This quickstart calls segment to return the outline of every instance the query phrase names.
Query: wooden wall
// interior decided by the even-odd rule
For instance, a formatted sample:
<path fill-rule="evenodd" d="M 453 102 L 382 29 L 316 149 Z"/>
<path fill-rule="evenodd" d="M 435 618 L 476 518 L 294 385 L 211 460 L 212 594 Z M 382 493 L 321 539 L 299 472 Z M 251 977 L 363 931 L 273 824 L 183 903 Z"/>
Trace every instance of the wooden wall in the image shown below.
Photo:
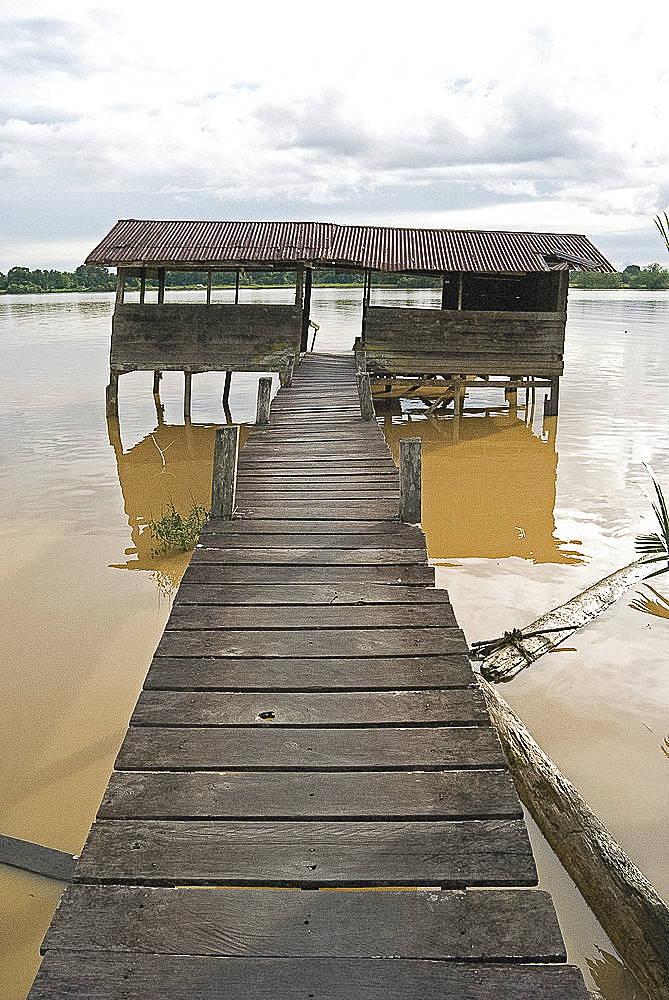
<path fill-rule="evenodd" d="M 553 377 L 562 375 L 566 312 L 474 311 L 396 308 L 367 306 L 365 317 L 364 342 L 368 370 L 388 374 L 455 374 Z"/>
<path fill-rule="evenodd" d="M 118 304 L 113 318 L 110 363 L 113 370 L 246 371 L 279 371 L 287 368 L 289 356 L 299 356 L 302 331 L 302 307 L 293 305 L 221 304 L 187 303 L 141 304 Z"/>

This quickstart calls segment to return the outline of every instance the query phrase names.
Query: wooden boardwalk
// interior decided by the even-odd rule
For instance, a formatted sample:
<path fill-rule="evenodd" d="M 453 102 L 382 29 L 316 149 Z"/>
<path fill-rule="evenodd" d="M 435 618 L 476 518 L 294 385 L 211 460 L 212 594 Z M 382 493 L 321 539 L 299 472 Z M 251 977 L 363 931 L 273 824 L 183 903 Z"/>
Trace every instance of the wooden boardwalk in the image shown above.
<path fill-rule="evenodd" d="M 318 354 L 304 360 L 290 388 L 274 399 L 270 426 L 254 428 L 240 456 L 236 520 L 208 522 L 179 590 L 97 817 L 44 944 L 44 961 L 28 998 L 130 1000 L 277 1000 L 291 998 L 327 1000 L 584 1000 L 587 995 L 580 972 L 567 964 L 550 896 L 536 889 L 535 867 L 518 799 L 467 658 L 467 648 L 445 592 L 435 589 L 421 529 L 398 523 L 398 476 L 378 425 L 361 422 L 352 359 Z"/>

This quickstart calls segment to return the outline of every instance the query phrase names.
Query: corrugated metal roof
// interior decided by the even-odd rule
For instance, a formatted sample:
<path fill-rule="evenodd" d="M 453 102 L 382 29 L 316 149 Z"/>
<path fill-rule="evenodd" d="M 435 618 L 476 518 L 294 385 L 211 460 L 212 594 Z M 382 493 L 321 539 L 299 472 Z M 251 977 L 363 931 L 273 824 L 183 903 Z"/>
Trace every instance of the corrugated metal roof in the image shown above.
<path fill-rule="evenodd" d="M 610 273 L 615 270 L 585 236 L 569 234 L 433 229 L 338 225 L 329 223 L 120 220 L 85 260 L 88 265 L 116 266 L 217 267 L 222 265 L 241 266 L 309 264 L 319 267 L 343 267 L 400 272 L 442 273 L 452 271 L 492 273 L 537 272 L 574 267 Z"/>

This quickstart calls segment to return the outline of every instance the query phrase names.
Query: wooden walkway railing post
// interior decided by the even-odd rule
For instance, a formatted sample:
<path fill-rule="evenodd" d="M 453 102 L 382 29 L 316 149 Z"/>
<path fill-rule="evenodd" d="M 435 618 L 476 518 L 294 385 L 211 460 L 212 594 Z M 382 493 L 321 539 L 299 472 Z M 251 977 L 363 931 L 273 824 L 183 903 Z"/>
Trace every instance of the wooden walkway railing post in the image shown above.
<path fill-rule="evenodd" d="M 371 390 L 369 374 L 357 372 L 356 377 L 360 405 L 361 417 L 363 421 L 368 422 L 375 420 L 375 413 Z"/>
<path fill-rule="evenodd" d="M 400 522 L 411 524 L 419 524 L 421 520 L 421 438 L 405 438 L 400 441 L 399 456 L 399 512 Z"/>
<path fill-rule="evenodd" d="M 211 517 L 229 520 L 233 517 L 236 490 L 239 431 L 239 425 L 229 425 L 216 428 L 212 483 Z"/>
<path fill-rule="evenodd" d="M 270 410 L 272 381 L 271 377 L 263 377 L 259 379 L 257 401 L 256 424 L 263 425 L 269 423 L 270 417 Z"/>

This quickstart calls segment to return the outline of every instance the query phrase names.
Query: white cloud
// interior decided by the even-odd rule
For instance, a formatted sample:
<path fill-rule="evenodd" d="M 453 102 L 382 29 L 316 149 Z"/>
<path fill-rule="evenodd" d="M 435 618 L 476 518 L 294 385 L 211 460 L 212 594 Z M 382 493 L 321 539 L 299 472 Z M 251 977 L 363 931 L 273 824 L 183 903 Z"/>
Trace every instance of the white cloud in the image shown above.
<path fill-rule="evenodd" d="M 669 73 L 664 69 L 668 14 L 656 0 L 619 18 L 599 0 L 575 12 L 539 11 L 534 3 L 517 0 L 475 14 L 422 0 L 398 17 L 376 0 L 362 5 L 346 0 L 311 17 L 307 9 L 297 18 L 280 5 L 261 0 L 251 6 L 204 4 L 195 12 L 172 12 L 154 0 L 88 6 L 83 0 L 63 0 L 56 13 L 48 0 L 7 0 L 0 48 L 0 200 L 10 241 L 54 239 L 73 205 L 62 239 L 73 237 L 72 226 L 101 232 L 125 215 L 267 217 L 362 218 L 383 214 L 387 221 L 424 225 L 465 214 L 471 225 L 507 228 L 558 228 L 619 237 L 621 254 L 629 232 L 644 233 L 651 216 L 669 203 Z"/>

